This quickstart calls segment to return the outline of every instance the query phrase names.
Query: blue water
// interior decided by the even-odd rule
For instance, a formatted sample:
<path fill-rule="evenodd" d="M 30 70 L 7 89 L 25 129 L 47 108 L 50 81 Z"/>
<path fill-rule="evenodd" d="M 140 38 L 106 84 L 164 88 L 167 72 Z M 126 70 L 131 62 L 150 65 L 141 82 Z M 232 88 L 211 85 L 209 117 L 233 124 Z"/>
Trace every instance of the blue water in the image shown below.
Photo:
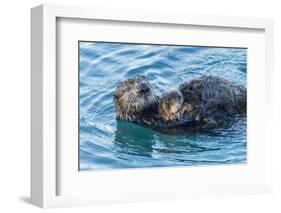
<path fill-rule="evenodd" d="M 204 75 L 220 76 L 237 84 L 246 85 L 247 59 L 247 49 L 175 46 L 107 43 L 80 42 L 80 153 L 80 170 L 90 170 L 173 166 L 217 165 L 223 164 L 246 163 L 247 157 L 246 128 L 246 119 L 240 118 L 230 127 L 226 129 L 220 128 L 207 133 L 198 133 L 190 135 L 180 136 L 162 134 L 131 123 L 116 121 L 113 100 L 113 93 L 119 82 L 133 76 L 140 74 L 148 76 L 155 90 L 159 94 L 168 89 L 175 88 L 182 82 Z"/>

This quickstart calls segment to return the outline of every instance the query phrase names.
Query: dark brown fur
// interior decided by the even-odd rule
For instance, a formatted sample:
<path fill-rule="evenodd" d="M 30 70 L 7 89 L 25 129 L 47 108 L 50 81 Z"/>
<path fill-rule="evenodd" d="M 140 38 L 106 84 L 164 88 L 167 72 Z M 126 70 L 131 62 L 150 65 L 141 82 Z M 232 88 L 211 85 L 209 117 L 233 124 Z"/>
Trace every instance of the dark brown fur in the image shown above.
<path fill-rule="evenodd" d="M 193 109 L 191 113 L 193 117 L 199 120 L 203 120 L 206 118 L 211 118 L 215 120 L 222 121 L 227 117 L 228 118 L 235 115 L 239 115 L 246 116 L 246 107 L 247 100 L 246 88 L 242 86 L 234 84 L 224 79 L 219 77 L 207 76 L 203 76 L 190 82 L 186 82 L 180 85 L 179 89 L 183 95 L 185 103 L 189 103 Z"/>
<path fill-rule="evenodd" d="M 181 84 L 178 90 L 170 91 L 159 97 L 154 93 L 152 87 L 145 76 L 137 76 L 120 83 L 115 92 L 114 99 L 116 110 L 116 116 L 118 120 L 129 121 L 142 125 L 154 128 L 168 128 L 183 129 L 187 131 L 191 129 L 197 129 L 201 127 L 205 127 L 222 125 L 234 116 L 246 116 L 246 91 L 245 87 L 238 85 L 232 83 L 219 77 L 207 76 L 203 76 L 197 79 Z"/>

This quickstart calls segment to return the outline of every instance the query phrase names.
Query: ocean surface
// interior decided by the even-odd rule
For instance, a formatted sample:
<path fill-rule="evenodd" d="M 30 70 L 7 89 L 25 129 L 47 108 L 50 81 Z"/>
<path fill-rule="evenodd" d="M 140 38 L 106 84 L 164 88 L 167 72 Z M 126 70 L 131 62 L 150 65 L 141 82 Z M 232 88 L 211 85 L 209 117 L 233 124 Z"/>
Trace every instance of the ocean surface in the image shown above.
<path fill-rule="evenodd" d="M 80 55 L 80 132 L 80 170 L 95 170 L 131 168 L 212 165 L 247 163 L 246 118 L 241 118 L 228 128 L 219 128 L 208 132 L 179 136 L 163 134 L 142 127 L 132 123 L 116 121 L 113 100 L 114 90 L 121 81 L 139 74 L 148 76 L 153 87 L 158 95 L 171 88 L 176 88 L 181 83 L 203 75 L 219 76 L 246 87 L 247 65 L 247 49 L 181 46 L 157 45 L 150 45 L 91 42 L 79 42 Z"/>

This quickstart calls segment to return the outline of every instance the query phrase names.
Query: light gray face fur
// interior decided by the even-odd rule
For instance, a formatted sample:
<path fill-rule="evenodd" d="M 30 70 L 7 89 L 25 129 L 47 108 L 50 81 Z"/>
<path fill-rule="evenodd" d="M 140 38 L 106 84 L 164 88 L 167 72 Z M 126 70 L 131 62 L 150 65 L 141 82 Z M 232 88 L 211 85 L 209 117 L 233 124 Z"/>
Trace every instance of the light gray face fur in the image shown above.
<path fill-rule="evenodd" d="M 164 108 L 168 111 L 173 112 L 171 113 L 176 113 L 176 111 L 180 108 L 183 103 L 183 97 L 181 93 L 177 90 L 170 90 L 162 96 L 161 105 Z"/>
<path fill-rule="evenodd" d="M 161 97 L 161 98 L 159 106 L 159 112 L 162 118 L 166 121 L 173 120 L 177 118 L 181 113 L 180 111 L 181 111 L 183 103 L 183 95 L 177 90 L 171 90 L 167 92 Z"/>
<path fill-rule="evenodd" d="M 132 117 L 133 113 L 139 112 L 145 109 L 150 106 L 157 101 L 157 98 L 153 91 L 153 90 L 148 80 L 145 76 L 144 76 L 139 75 L 134 77 L 120 83 L 115 92 L 114 98 L 115 108 L 116 106 L 117 117 L 121 119 L 128 119 L 128 117 Z"/>

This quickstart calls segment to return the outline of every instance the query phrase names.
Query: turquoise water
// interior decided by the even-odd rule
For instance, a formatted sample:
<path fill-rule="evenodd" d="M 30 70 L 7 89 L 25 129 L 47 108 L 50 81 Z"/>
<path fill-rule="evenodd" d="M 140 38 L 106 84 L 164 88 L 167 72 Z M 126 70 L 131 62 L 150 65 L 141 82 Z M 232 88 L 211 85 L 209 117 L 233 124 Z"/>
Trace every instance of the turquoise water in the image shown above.
<path fill-rule="evenodd" d="M 188 135 L 169 135 L 156 132 L 131 123 L 116 121 L 113 100 L 113 94 L 116 87 L 121 81 L 138 74 L 147 75 L 157 94 L 161 94 L 165 90 L 175 88 L 181 83 L 202 75 L 212 75 L 222 77 L 238 84 L 246 85 L 247 59 L 247 49 L 231 48 L 220 48 L 183 46 L 151 45 L 109 43 L 79 42 L 80 58 L 80 160 L 80 170 L 92 170 L 109 169 L 178 166 L 212 165 L 223 164 L 246 163 L 247 157 L 246 128 L 246 118 L 240 118 L 228 129 L 220 128 L 207 132 Z"/>

